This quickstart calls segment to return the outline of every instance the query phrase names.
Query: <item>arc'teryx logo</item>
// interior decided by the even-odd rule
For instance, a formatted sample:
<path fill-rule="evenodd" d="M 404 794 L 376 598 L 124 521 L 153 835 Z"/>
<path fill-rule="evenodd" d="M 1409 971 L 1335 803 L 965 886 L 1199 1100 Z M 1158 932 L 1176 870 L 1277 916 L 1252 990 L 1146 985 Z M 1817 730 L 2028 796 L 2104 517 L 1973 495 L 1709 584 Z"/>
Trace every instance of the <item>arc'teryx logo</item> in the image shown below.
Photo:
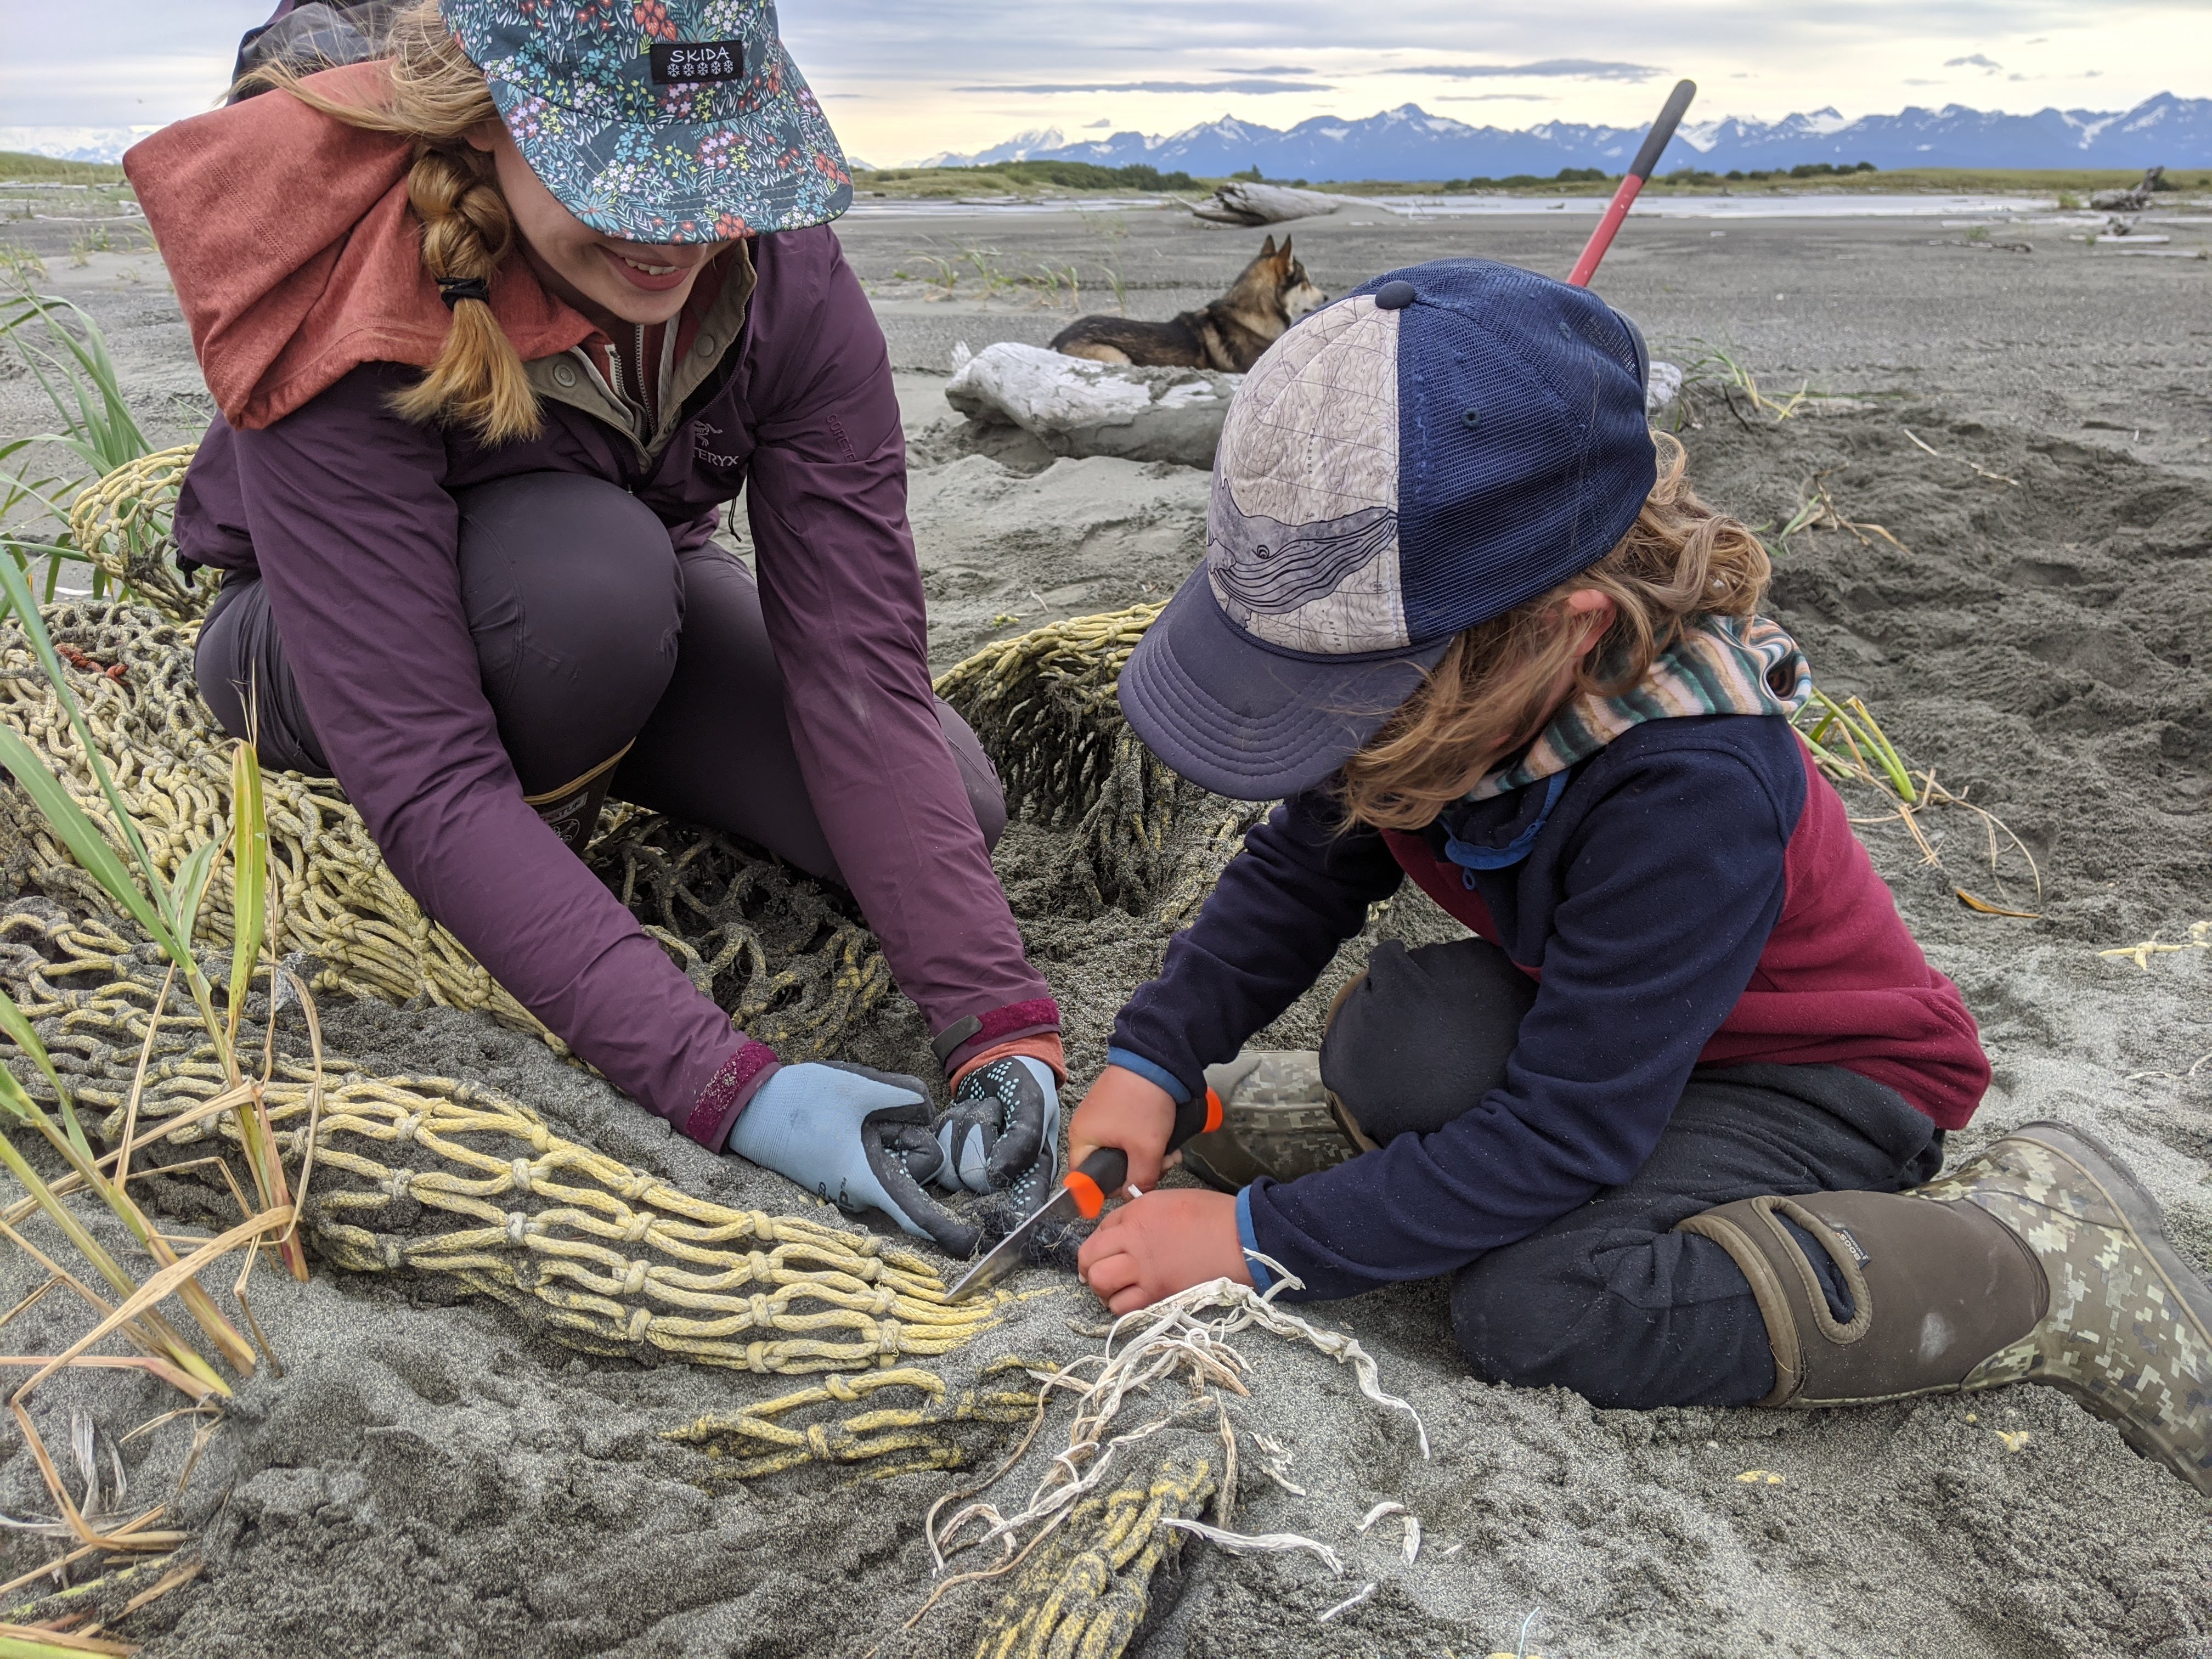
<path fill-rule="evenodd" d="M 657 85 L 726 82 L 742 78 L 744 73 L 744 43 L 738 40 L 706 42 L 659 43 L 650 47 L 651 78 Z"/>
<path fill-rule="evenodd" d="M 737 468 L 744 465 L 744 455 L 720 453 L 711 446 L 714 440 L 720 435 L 721 428 L 702 419 L 693 422 L 694 457 L 707 465 L 724 469 Z"/>

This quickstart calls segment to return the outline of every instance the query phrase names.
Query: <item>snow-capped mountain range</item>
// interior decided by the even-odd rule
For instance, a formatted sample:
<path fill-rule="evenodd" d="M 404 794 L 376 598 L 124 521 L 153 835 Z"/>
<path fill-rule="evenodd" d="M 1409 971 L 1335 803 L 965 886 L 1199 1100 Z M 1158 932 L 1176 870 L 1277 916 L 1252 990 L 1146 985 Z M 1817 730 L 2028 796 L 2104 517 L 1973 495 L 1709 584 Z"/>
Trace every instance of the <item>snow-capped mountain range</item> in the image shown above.
<path fill-rule="evenodd" d="M 0 126 L 0 151 L 42 155 L 65 160 L 112 163 L 119 160 L 123 151 L 159 128 L 154 125 L 102 128 L 45 125 L 41 126 Z"/>
<path fill-rule="evenodd" d="M 1215 178 L 1257 165 L 1269 179 L 1431 179 L 1528 173 L 1548 176 L 1564 167 L 1622 168 L 1641 142 L 1643 130 L 1552 122 L 1519 131 L 1473 126 L 1408 104 L 1358 120 L 1315 117 L 1285 131 L 1228 117 L 1165 137 L 1121 131 L 1101 140 L 1070 143 L 1058 129 L 1027 132 L 974 155 L 939 155 L 920 166 L 958 166 L 1026 159 L 1071 159 L 1113 167 L 1137 163 Z M 1847 119 L 1832 107 L 1766 123 L 1732 117 L 1684 125 L 1661 160 L 1661 173 L 1687 167 L 1718 171 L 1869 161 L 1881 168 L 1922 167 L 2028 168 L 2212 167 L 2212 99 L 2185 99 L 2162 93 L 2124 112 L 2046 109 L 2029 116 L 1980 112 L 1956 105 Z"/>
<path fill-rule="evenodd" d="M 1474 126 L 1407 104 L 1360 120 L 1315 117 L 1285 131 L 1228 117 L 1164 137 L 1120 131 L 1101 140 L 1071 143 L 1057 127 L 1024 132 L 975 155 L 939 154 L 916 166 L 964 166 L 1024 159 L 1068 159 L 1113 167 L 1138 163 L 1215 178 L 1257 165 L 1268 179 L 1429 179 L 1532 173 L 1546 177 L 1565 167 L 1597 167 L 1617 172 L 1640 143 L 1643 130 L 1551 122 L 1519 131 Z M 1880 167 L 1960 167 L 2008 168 L 2212 167 L 2212 99 L 2184 99 L 2164 92 L 2124 112 L 2046 109 L 2027 116 L 1982 112 L 1955 105 L 1847 119 L 1832 107 L 1765 123 L 1731 117 L 1684 125 L 1662 160 L 1661 172 L 1690 166 L 1717 171 L 1869 161 Z M 83 128 L 0 126 L 0 149 L 84 161 L 112 161 L 154 127 Z"/>

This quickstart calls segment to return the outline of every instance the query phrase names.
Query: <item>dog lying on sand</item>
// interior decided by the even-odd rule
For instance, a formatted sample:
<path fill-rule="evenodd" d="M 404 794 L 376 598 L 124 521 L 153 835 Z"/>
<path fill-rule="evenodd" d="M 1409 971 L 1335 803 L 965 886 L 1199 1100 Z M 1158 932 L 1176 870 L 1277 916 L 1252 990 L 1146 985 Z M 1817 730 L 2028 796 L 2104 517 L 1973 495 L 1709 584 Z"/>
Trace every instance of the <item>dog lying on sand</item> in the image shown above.
<path fill-rule="evenodd" d="M 1147 367 L 1190 367 L 1243 374 L 1294 321 L 1326 303 L 1327 297 L 1309 278 L 1286 234 L 1279 249 L 1271 234 L 1258 255 L 1220 298 L 1163 324 L 1097 314 L 1077 319 L 1049 342 L 1052 349 L 1066 355 L 1103 362 Z"/>

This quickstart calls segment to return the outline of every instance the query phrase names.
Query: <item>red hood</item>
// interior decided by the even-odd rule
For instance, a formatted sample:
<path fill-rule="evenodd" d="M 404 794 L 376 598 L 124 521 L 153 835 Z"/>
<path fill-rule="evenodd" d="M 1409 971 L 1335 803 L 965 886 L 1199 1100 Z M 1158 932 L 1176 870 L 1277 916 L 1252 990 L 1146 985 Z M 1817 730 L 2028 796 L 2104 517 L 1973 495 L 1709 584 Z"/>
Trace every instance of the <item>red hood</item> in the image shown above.
<path fill-rule="evenodd" d="M 173 281 L 208 388 L 234 428 L 261 428 L 294 411 L 364 362 L 386 362 L 428 368 L 442 346 L 451 319 L 419 259 L 418 225 L 406 197 L 410 140 L 349 127 L 282 93 L 271 93 L 172 125 L 131 149 L 123 160 Z M 501 325 L 526 361 L 562 352 L 592 337 L 593 324 L 542 288 L 525 260 L 509 259 L 492 281 L 492 305 Z M 335 100 L 372 102 L 386 82 L 381 64 L 334 69 L 307 78 L 307 84 Z"/>

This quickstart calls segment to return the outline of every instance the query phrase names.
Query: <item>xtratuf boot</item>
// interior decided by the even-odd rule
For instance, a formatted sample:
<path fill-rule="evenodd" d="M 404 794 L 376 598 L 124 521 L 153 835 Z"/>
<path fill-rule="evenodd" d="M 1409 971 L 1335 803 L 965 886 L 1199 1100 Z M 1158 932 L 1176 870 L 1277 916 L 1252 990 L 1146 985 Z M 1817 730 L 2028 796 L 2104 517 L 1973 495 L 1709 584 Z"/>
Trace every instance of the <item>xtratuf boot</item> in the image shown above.
<path fill-rule="evenodd" d="M 1753 1285 L 1774 1352 L 1778 1386 L 1762 1405 L 1801 1407 L 1856 1403 L 2031 1381 L 2061 1387 L 2117 1425 L 2131 1443 L 2212 1497 L 2212 1287 L 2167 1240 L 2155 1201 L 2117 1156 L 2084 1133 L 2055 1123 L 2033 1123 L 2004 1138 L 1941 1180 L 1907 1194 L 1835 1193 L 1743 1200 L 1686 1219 L 1680 1227 L 1721 1243 Z M 1851 1305 L 1849 1319 L 1836 1318 L 1815 1270 L 1784 1218 L 1811 1235 L 1838 1267 Z"/>
<path fill-rule="evenodd" d="M 608 795 L 613 773 L 632 745 L 627 743 L 621 750 L 582 776 L 554 790 L 524 797 L 526 802 L 571 849 L 580 856 L 596 831 L 601 811 Z"/>
<path fill-rule="evenodd" d="M 1206 1084 L 1223 1103 L 1223 1123 L 1218 1129 L 1194 1137 L 1183 1148 L 1185 1168 L 1219 1190 L 1233 1192 L 1262 1175 L 1285 1181 L 1334 1165 L 1358 1151 L 1340 1127 L 1320 1075 L 1318 1054 L 1312 1051 L 1246 1050 L 1233 1061 L 1206 1069 Z"/>

